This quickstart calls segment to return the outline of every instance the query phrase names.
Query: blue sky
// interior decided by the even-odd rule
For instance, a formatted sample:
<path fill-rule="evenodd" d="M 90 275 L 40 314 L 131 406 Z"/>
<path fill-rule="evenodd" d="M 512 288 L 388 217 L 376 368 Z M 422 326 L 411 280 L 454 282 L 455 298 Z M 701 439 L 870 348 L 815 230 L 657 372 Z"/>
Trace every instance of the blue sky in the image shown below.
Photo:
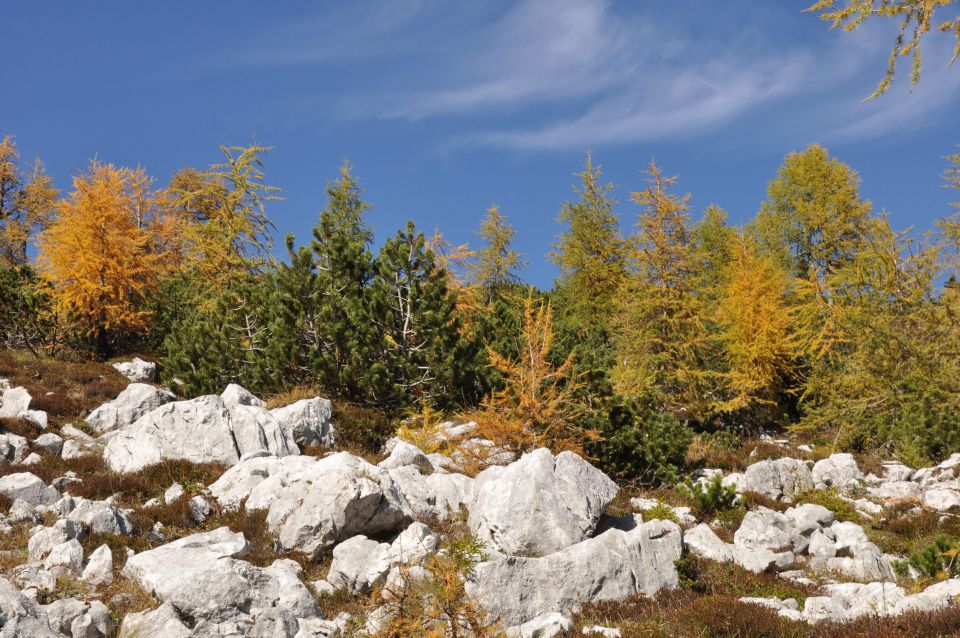
<path fill-rule="evenodd" d="M 141 164 L 163 184 L 177 168 L 218 161 L 218 145 L 257 142 L 275 147 L 267 157 L 267 173 L 287 198 L 270 206 L 278 238 L 292 231 L 304 242 L 323 204 L 323 189 L 343 158 L 350 158 L 373 206 L 369 218 L 380 241 L 410 218 L 427 231 L 438 227 L 455 243 L 470 241 L 484 209 L 496 202 L 518 231 L 517 245 L 529 262 L 526 279 L 546 287 L 556 273 L 546 256 L 560 228 L 554 220 L 588 148 L 616 186 L 625 227 L 632 225 L 637 212 L 627 195 L 641 185 L 643 167 L 653 157 L 691 193 L 695 216 L 713 202 L 727 209 L 733 222 L 747 221 L 756 211 L 785 153 L 819 141 L 862 174 L 864 195 L 890 213 L 895 226 L 926 228 L 960 196 L 942 188 L 943 158 L 960 144 L 960 65 L 946 69 L 950 41 L 939 33 L 929 37 L 923 81 L 909 93 L 906 66 L 890 94 L 863 105 L 882 73 L 893 34 L 888 24 L 849 34 L 831 32 L 814 16 L 800 12 L 810 1 L 679 0 L 675 2 L 609 2 L 601 0 L 521 0 L 515 3 L 408 0 L 337 2 L 60 2 L 33 0 L 5 8 L 4 48 L 8 53 L 0 110 L 0 133 L 14 134 L 24 157 L 40 156 L 62 189 L 91 157 L 126 165 Z"/>

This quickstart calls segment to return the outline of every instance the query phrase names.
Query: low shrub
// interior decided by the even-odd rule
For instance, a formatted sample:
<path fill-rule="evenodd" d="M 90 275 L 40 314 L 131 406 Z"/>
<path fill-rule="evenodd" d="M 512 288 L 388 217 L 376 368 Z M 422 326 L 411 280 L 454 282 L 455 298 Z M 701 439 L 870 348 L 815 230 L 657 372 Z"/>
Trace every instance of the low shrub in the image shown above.
<path fill-rule="evenodd" d="M 691 499 L 696 512 L 702 515 L 709 515 L 719 511 L 732 509 L 738 506 L 739 500 L 735 487 L 731 485 L 723 485 L 723 475 L 717 473 L 707 482 L 695 482 L 690 480 L 677 488 Z"/>

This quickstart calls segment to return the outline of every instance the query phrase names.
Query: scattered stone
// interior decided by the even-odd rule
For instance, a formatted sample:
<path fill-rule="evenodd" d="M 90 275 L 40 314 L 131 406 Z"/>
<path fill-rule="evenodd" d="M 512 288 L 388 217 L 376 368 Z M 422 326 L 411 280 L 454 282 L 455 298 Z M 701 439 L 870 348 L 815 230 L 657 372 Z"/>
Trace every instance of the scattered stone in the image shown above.
<path fill-rule="evenodd" d="M 23 460 L 29 449 L 29 445 L 27 439 L 21 436 L 9 432 L 0 434 L 0 458 L 16 463 Z"/>
<path fill-rule="evenodd" d="M 508 628 L 506 634 L 508 638 L 565 638 L 573 635 L 575 627 L 574 622 L 569 618 L 557 612 L 551 612 L 537 617 L 521 625 Z"/>
<path fill-rule="evenodd" d="M 5 494 L 11 501 L 20 500 L 31 505 L 50 505 L 59 500 L 60 494 L 53 488 L 48 486 L 34 474 L 26 472 L 5 475 L 7 476 L 0 477 L 0 493 Z"/>
<path fill-rule="evenodd" d="M 118 372 L 132 382 L 152 382 L 156 380 L 156 364 L 152 362 L 148 362 L 136 357 L 132 361 L 116 363 L 112 365 Z"/>
<path fill-rule="evenodd" d="M 814 484 L 810 469 L 805 461 L 791 458 L 760 461 L 749 466 L 744 473 L 742 481 L 739 481 L 738 490 L 758 493 L 769 498 L 786 502 L 792 502 L 795 495 L 813 489 Z"/>
<path fill-rule="evenodd" d="M 85 455 L 79 443 L 76 440 L 70 439 L 64 442 L 61 451 L 61 458 L 68 460 L 79 458 Z"/>
<path fill-rule="evenodd" d="M 183 486 L 179 483 L 174 482 L 165 492 L 163 498 L 164 503 L 168 505 L 181 498 L 185 493 Z"/>
<path fill-rule="evenodd" d="M 729 562 L 733 560 L 733 548 L 719 538 L 707 524 L 702 523 L 683 533 L 683 542 L 686 549 L 696 556 L 719 562 Z"/>
<path fill-rule="evenodd" d="M 188 507 L 190 511 L 191 517 L 196 523 L 203 523 L 209 516 L 213 514 L 213 508 L 202 495 L 197 495 L 188 500 Z"/>
<path fill-rule="evenodd" d="M 10 388 L 0 392 L 0 418 L 20 418 L 21 414 L 29 409 L 32 398 L 29 392 L 23 387 Z"/>
<path fill-rule="evenodd" d="M 80 579 L 85 582 L 92 585 L 105 584 L 111 583 L 113 579 L 113 561 L 112 552 L 108 545 L 104 544 L 97 548 L 90 556 L 87 560 L 83 568 Z"/>
<path fill-rule="evenodd" d="M 821 489 L 835 488 L 843 492 L 847 491 L 860 485 L 864 477 L 852 455 L 848 453 L 836 453 L 815 463 L 812 470 L 812 477 L 816 488 Z"/>
<path fill-rule="evenodd" d="M 56 434 L 48 432 L 41 435 L 34 440 L 33 445 L 52 455 L 59 455 L 64 442 L 63 438 Z"/>
<path fill-rule="evenodd" d="M 231 407 L 240 405 L 265 408 L 266 404 L 260 399 L 238 384 L 229 383 L 220 396 L 226 406 Z"/>

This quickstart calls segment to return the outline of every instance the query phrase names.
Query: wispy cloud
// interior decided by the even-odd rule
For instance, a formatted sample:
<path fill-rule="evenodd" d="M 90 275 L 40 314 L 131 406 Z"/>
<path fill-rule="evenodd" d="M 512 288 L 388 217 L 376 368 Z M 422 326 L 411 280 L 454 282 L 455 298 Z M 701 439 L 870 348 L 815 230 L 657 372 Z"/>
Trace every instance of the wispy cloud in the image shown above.
<path fill-rule="evenodd" d="M 941 69 L 930 71 L 915 95 L 898 91 L 864 106 L 861 81 L 884 55 L 885 36 L 872 29 L 831 38 L 820 28 L 817 41 L 783 38 L 769 23 L 779 16 L 799 21 L 808 18 L 778 9 L 751 9 L 749 20 L 733 9 L 703 24 L 690 25 L 688 12 L 674 14 L 662 7 L 653 13 L 603 0 L 524 0 L 508 5 L 487 3 L 455 4 L 433 0 L 374 0 L 371 4 L 289 26 L 246 54 L 259 64 L 280 67 L 341 64 L 346 57 L 356 62 L 349 92 L 323 97 L 323 106 L 337 118 L 421 121 L 438 118 L 457 123 L 460 132 L 450 133 L 449 146 L 486 146 L 544 150 L 623 144 L 699 134 L 732 124 L 750 114 L 771 113 L 778 103 L 790 121 L 768 124 L 790 132 L 845 140 L 874 137 L 899 127 L 922 125 L 922 119 L 946 107 L 960 91 L 960 83 Z"/>

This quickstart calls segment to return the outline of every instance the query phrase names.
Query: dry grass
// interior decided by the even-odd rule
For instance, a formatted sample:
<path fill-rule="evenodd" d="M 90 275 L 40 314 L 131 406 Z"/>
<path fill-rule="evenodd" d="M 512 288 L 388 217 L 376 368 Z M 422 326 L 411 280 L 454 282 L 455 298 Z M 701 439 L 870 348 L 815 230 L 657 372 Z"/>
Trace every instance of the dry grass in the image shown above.
<path fill-rule="evenodd" d="M 224 466 L 211 463 L 197 464 L 182 460 L 166 460 L 135 473 L 125 474 L 112 471 L 99 456 L 90 455 L 66 461 L 56 456 L 46 456 L 41 463 L 26 467 L 14 465 L 6 462 L 0 463 L 0 476 L 18 472 L 30 471 L 48 484 L 72 470 L 82 482 L 71 486 L 68 491 L 73 495 L 98 500 L 113 496 L 125 507 L 137 507 L 150 498 L 161 497 L 164 491 L 174 482 L 180 482 L 188 492 L 196 491 L 215 481 L 226 470 Z"/>
<path fill-rule="evenodd" d="M 79 420 L 100 404 L 113 399 L 130 383 L 108 364 L 91 362 L 79 363 L 42 357 L 38 358 L 26 351 L 0 350 L 0 377 L 7 378 L 13 386 L 24 386 L 32 396 L 31 408 L 46 411 L 52 425 L 56 425 Z"/>

